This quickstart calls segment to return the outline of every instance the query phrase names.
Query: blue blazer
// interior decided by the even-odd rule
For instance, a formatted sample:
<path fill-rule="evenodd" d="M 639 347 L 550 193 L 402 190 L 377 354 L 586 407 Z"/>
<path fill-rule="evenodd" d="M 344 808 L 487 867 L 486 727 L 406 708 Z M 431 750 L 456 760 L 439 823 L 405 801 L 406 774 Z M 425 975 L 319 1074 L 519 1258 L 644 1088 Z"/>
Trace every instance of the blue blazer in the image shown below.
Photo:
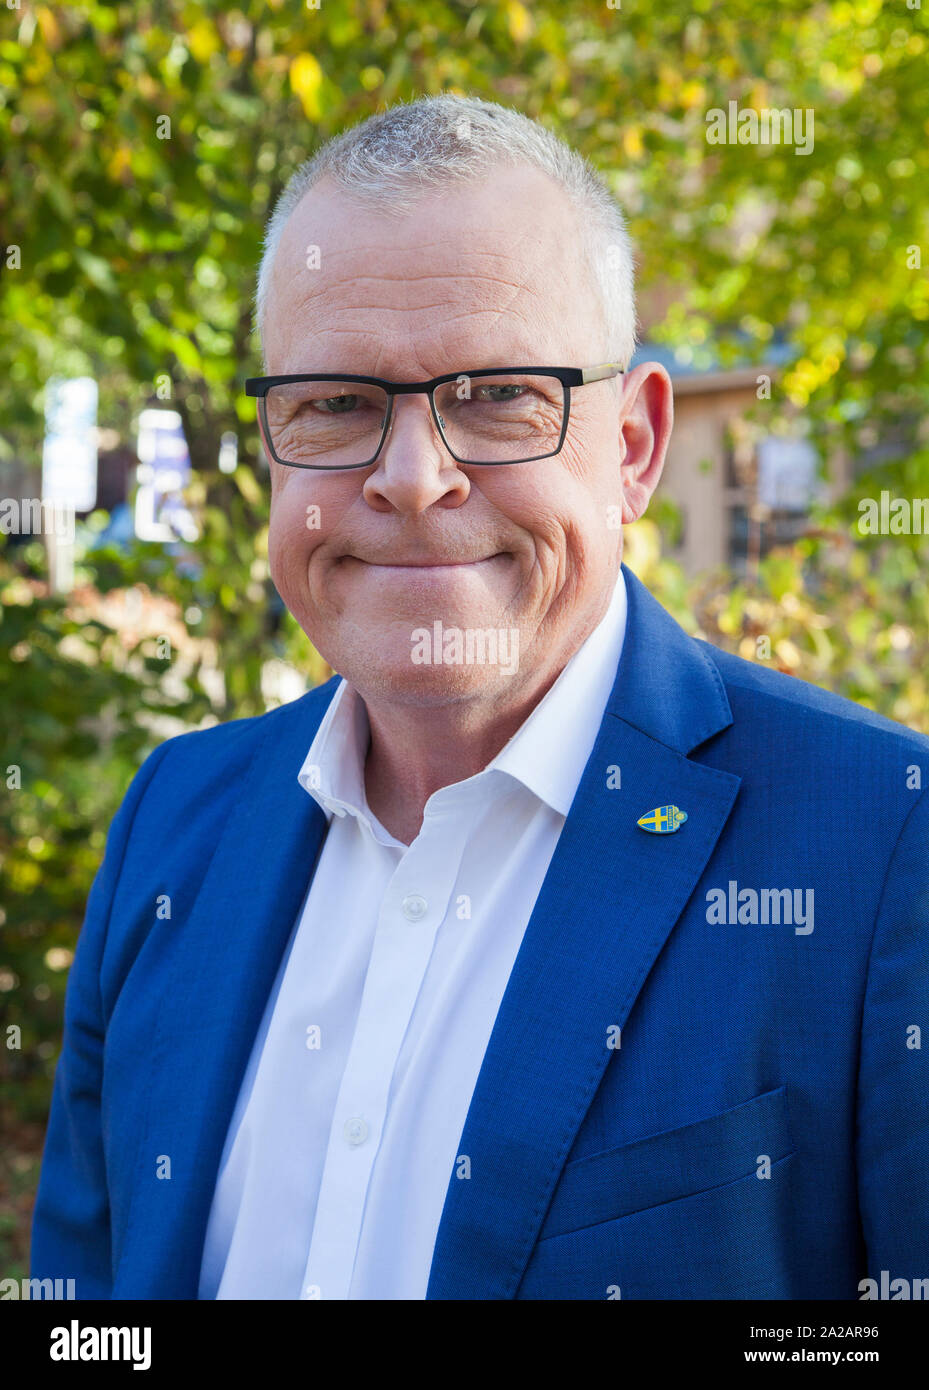
<path fill-rule="evenodd" d="M 929 740 L 849 702 L 690 638 L 626 568 L 628 632 L 612 695 L 501 1003 L 458 1149 L 471 1157 L 468 1181 L 451 1173 L 427 1287 L 429 1299 L 857 1299 L 863 1278 L 916 1279 L 929 1273 L 929 1035 L 929 894 Z M 327 830 L 325 817 L 296 778 L 337 680 L 271 713 L 167 740 L 143 764 L 112 824 L 68 981 L 64 1031 L 34 1218 L 32 1276 L 75 1278 L 77 1298 L 196 1299 L 204 1235 L 224 1140 L 258 1023 Z M 646 812 L 672 803 L 688 814 L 676 833 L 647 833 L 637 823 Z"/>

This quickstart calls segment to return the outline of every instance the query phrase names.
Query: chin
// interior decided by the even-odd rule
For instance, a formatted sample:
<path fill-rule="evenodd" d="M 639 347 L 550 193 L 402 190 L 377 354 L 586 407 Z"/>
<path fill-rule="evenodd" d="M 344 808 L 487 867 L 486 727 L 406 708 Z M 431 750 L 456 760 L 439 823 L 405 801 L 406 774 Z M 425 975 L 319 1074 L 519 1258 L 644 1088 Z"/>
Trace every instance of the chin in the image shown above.
<path fill-rule="evenodd" d="M 366 698 L 424 707 L 437 707 L 486 695 L 504 681 L 511 679 L 494 668 L 470 665 L 416 665 L 411 661 L 410 652 L 385 654 L 382 661 L 368 660 L 361 669 L 351 670 L 343 666 L 340 673 Z"/>

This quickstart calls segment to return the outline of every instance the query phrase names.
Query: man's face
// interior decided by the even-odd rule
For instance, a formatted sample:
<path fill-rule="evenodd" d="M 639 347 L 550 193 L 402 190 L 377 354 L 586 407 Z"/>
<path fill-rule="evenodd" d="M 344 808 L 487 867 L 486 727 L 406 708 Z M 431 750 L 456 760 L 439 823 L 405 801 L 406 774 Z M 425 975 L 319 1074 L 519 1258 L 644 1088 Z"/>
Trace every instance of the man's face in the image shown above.
<path fill-rule="evenodd" d="M 649 367 L 644 391 L 634 376 L 573 389 L 567 438 L 558 456 L 499 467 L 458 465 L 435 430 L 426 395 L 396 397 L 390 435 L 370 468 L 326 474 L 271 463 L 270 568 L 279 593 L 318 651 L 367 698 L 433 705 L 471 699 L 503 701 L 561 667 L 603 612 L 621 559 L 622 540 L 615 520 L 641 514 L 659 472 L 670 414 L 667 378 Z M 402 382 L 505 366 L 589 366 L 601 360 L 603 317 L 580 252 L 577 218 L 556 185 L 538 170 L 505 168 L 481 184 L 449 188 L 425 197 L 403 218 L 372 213 L 326 180 L 313 187 L 289 218 L 276 255 L 263 330 L 268 374 L 313 372 L 365 374 Z M 415 633 L 440 621 L 444 630 L 518 632 L 519 671 L 492 665 L 414 660 Z M 319 269 L 306 268 L 310 247 L 319 247 Z"/>

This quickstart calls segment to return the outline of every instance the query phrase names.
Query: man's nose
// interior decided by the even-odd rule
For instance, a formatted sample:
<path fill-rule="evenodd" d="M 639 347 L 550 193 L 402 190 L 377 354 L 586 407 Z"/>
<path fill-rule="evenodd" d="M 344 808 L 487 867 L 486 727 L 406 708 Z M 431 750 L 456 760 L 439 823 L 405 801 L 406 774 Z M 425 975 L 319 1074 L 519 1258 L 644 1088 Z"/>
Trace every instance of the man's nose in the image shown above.
<path fill-rule="evenodd" d="M 469 495 L 471 484 L 444 444 L 425 395 L 395 397 L 389 431 L 372 473 L 366 479 L 363 491 L 370 505 L 386 503 L 398 511 L 419 514 L 438 501 L 447 506 L 460 505 Z"/>

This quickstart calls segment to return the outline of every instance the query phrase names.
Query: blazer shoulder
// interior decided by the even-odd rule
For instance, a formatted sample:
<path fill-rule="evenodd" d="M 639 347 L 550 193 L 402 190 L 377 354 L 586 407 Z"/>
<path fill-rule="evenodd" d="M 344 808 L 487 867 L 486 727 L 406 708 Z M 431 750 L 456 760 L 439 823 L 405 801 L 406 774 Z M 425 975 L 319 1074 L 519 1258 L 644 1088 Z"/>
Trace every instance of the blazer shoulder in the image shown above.
<path fill-rule="evenodd" d="M 900 746 L 909 745 L 915 755 L 929 756 L 929 737 L 903 724 L 888 718 L 855 702 L 796 677 L 738 657 L 700 639 L 694 639 L 703 652 L 715 663 L 733 705 L 741 703 L 767 704 L 772 715 L 787 724 L 800 721 L 807 727 L 821 725 L 823 735 L 836 734 L 841 724 L 843 736 L 866 743 L 893 740 Z"/>

